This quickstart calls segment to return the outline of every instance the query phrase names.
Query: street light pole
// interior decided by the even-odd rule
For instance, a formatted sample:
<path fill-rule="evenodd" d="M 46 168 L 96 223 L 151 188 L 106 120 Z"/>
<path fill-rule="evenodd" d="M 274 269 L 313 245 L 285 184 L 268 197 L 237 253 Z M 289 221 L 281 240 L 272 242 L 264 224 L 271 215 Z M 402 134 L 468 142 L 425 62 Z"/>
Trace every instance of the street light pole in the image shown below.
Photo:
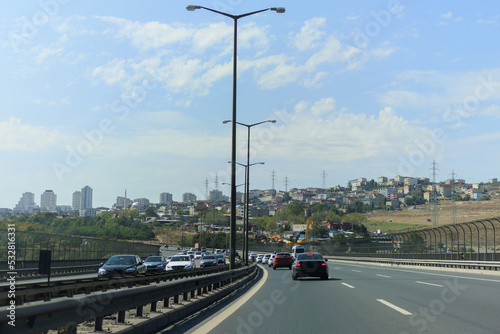
<path fill-rule="evenodd" d="M 232 118 L 233 123 L 232 126 L 232 143 L 231 166 L 231 200 L 230 211 L 231 209 L 230 218 L 230 248 L 229 269 L 235 269 L 236 236 L 236 99 L 237 77 L 237 19 L 270 10 L 280 13 L 284 13 L 286 8 L 280 7 L 273 7 L 260 10 L 239 15 L 233 15 L 202 6 L 194 5 L 188 5 L 185 10 L 192 11 L 199 9 L 203 9 L 220 14 L 233 19 L 234 25 L 233 76 L 233 95 Z"/>
<path fill-rule="evenodd" d="M 245 173 L 245 185 L 246 183 L 245 192 L 245 208 L 244 231 L 244 236 L 243 255 L 245 259 L 245 265 L 248 265 L 248 245 L 249 223 L 249 187 L 250 189 L 249 180 L 249 174 L 250 172 L 249 167 L 256 164 L 264 164 L 262 163 L 258 163 L 250 164 L 250 131 L 251 127 L 265 123 L 276 123 L 276 120 L 267 120 L 252 124 L 246 124 L 239 122 L 232 122 L 234 126 L 234 123 L 247 127 L 247 161 Z M 230 119 L 222 122 L 225 124 L 231 122 Z"/>

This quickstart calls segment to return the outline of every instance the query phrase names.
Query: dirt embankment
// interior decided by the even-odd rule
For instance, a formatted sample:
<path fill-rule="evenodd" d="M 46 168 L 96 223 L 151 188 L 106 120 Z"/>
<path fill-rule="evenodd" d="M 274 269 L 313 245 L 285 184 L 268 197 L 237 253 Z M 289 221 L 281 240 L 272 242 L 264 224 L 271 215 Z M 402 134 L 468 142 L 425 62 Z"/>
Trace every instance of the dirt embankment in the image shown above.
<path fill-rule="evenodd" d="M 450 200 L 440 200 L 436 207 L 438 218 L 438 226 L 454 223 L 460 223 L 473 221 L 490 218 L 500 217 L 500 197 L 495 197 L 487 201 L 455 201 L 455 213 L 453 216 L 452 203 Z M 393 224 L 416 225 L 420 225 L 431 226 L 431 215 L 430 204 L 416 206 L 415 210 L 413 207 L 405 208 L 400 211 L 378 211 L 368 215 L 369 222 L 387 222 L 391 221 Z"/>

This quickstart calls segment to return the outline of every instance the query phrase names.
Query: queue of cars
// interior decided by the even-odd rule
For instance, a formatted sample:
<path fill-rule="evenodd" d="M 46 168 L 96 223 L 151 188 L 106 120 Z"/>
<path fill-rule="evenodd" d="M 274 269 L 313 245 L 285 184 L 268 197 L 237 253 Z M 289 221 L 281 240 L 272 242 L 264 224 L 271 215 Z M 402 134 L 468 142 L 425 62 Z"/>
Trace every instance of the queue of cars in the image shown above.
<path fill-rule="evenodd" d="M 261 254 L 251 253 L 248 258 L 264 265 L 267 265 L 275 270 L 278 268 L 285 267 L 292 271 L 292 279 L 295 280 L 302 277 L 317 277 L 323 280 L 327 280 L 329 276 L 327 261 L 322 254 L 315 252 L 306 252 L 303 246 L 298 246 L 292 250 L 292 253 L 284 252 L 275 252 L 272 254 Z"/>
<path fill-rule="evenodd" d="M 128 254 L 116 255 L 112 256 L 105 262 L 100 264 L 97 275 L 101 277 L 134 276 L 151 272 L 163 272 L 173 270 L 182 270 L 191 269 L 196 267 L 196 263 L 195 259 L 199 259 L 200 267 L 216 266 L 219 264 L 225 264 L 226 260 L 222 252 L 216 252 L 216 255 L 206 251 L 195 255 L 193 251 L 181 251 L 179 254 L 173 255 L 166 258 L 162 255 L 148 256 L 144 261 L 138 255 Z"/>

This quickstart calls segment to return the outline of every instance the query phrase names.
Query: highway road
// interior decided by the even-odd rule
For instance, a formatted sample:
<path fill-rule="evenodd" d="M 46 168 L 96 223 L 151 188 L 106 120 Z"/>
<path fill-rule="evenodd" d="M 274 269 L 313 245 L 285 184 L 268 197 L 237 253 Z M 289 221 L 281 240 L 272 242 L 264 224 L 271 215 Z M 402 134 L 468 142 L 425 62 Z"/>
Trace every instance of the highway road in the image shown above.
<path fill-rule="evenodd" d="M 500 333 L 500 276 L 447 271 L 398 268 L 387 266 L 328 261 L 330 277 L 327 281 L 312 278 L 295 281 L 291 280 L 291 271 L 284 269 L 273 270 L 264 265 L 262 276 L 258 283 L 235 301 L 223 303 L 212 310 L 205 311 L 183 323 L 163 331 L 162 334 L 183 333 L 246 333 L 396 333 L 400 334 L 409 333 Z"/>

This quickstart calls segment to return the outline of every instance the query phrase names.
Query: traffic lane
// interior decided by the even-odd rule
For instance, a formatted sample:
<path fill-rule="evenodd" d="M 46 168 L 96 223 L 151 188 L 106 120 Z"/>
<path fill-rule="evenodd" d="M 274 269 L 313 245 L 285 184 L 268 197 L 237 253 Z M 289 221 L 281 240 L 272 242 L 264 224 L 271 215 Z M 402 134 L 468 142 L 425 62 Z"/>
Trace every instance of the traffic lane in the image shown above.
<path fill-rule="evenodd" d="M 372 299 L 364 301 L 364 296 L 360 294 L 361 290 L 353 291 L 341 285 L 341 280 L 330 271 L 331 279 L 324 281 L 314 278 L 305 278 L 294 282 L 291 278 L 291 271 L 287 269 L 281 269 L 273 270 L 267 267 L 261 267 L 269 273 L 265 283 L 253 297 L 230 316 L 223 320 L 209 333 L 270 333 L 274 332 L 303 333 L 329 333 L 333 331 L 341 333 L 400 333 L 409 326 L 404 315 L 381 307 L 377 301 Z"/>
<path fill-rule="evenodd" d="M 334 267 L 344 276 L 344 284 L 349 284 L 352 288 L 362 290 L 368 298 L 387 301 L 394 305 L 412 313 L 408 319 L 411 330 L 407 332 L 424 332 L 429 331 L 435 333 L 497 333 L 500 326 L 497 313 L 498 306 L 496 300 L 500 297 L 499 286 L 500 282 L 499 278 L 488 275 L 458 273 L 456 276 L 449 272 L 444 272 L 398 269 L 376 266 L 364 266 L 335 263 Z"/>

